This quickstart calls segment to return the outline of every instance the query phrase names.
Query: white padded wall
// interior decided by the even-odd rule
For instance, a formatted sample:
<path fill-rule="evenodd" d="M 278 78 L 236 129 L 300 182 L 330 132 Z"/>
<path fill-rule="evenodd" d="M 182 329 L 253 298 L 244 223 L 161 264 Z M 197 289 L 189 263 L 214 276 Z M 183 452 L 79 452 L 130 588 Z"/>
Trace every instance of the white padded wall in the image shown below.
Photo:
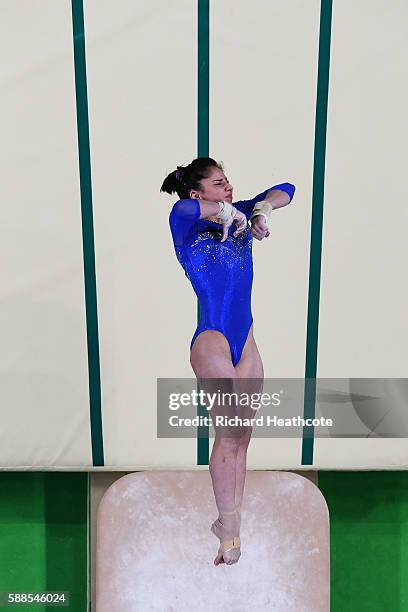
<path fill-rule="evenodd" d="M 198 3 L 185 0 L 118 1 L 84 0 L 85 35 L 96 274 L 97 321 L 100 356 L 102 431 L 91 427 L 81 208 L 75 94 L 73 28 L 70 3 L 4 0 L 0 11 L 3 66 L 0 75 L 4 144 L 2 148 L 2 261 L 6 262 L 2 285 L 1 426 L 1 468 L 92 469 L 91 438 L 104 448 L 104 470 L 197 467 L 197 439 L 156 439 L 156 381 L 157 377 L 194 378 L 189 362 L 189 345 L 196 324 L 197 300 L 174 254 L 167 217 L 176 198 L 159 193 L 163 178 L 178 165 L 190 162 L 197 154 L 197 65 Z M 407 297 L 402 266 L 407 257 L 404 171 L 407 43 L 404 28 L 407 9 L 402 0 L 345 1 L 333 3 L 326 156 L 318 356 L 318 377 L 402 377 L 406 374 Z M 320 16 L 320 0 L 256 0 L 252 2 L 210 1 L 210 155 L 223 162 L 238 198 L 248 198 L 279 182 L 292 181 L 297 187 L 293 203 L 272 215 L 271 238 L 253 244 L 255 273 L 253 297 L 254 330 L 268 377 L 304 377 L 305 365 Z M 314 468 L 400 468 L 407 465 L 405 440 L 315 440 Z M 250 445 L 248 466 L 257 469 L 301 469 L 301 439 L 255 439 Z"/>

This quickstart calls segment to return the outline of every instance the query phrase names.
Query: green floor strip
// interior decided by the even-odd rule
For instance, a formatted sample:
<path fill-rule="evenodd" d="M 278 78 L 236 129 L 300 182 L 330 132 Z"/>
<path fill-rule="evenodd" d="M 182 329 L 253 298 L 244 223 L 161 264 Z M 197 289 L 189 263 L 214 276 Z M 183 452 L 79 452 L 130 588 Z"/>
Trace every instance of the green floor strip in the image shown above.
<path fill-rule="evenodd" d="M 319 487 L 326 499 L 330 515 L 331 568 L 331 612 L 396 612 L 408 610 L 408 471 L 334 472 L 319 471 Z"/>
<path fill-rule="evenodd" d="M 209 8 L 209 0 L 198 0 L 198 93 L 197 140 L 198 157 L 209 157 Z M 197 431 L 197 465 L 209 465 L 209 427 L 199 427 Z M 204 406 L 198 406 L 197 413 L 200 416 L 207 416 L 208 414 Z M 199 319 L 199 303 L 197 306 L 197 316 Z"/>
<path fill-rule="evenodd" d="M 329 82 L 332 5 L 332 0 L 321 0 L 318 67 L 317 94 L 315 128 L 314 157 L 310 256 L 306 351 L 304 409 L 304 418 L 313 418 L 315 414 L 316 380 L 317 364 L 319 311 L 323 214 L 327 119 L 328 92 Z M 302 443 L 302 465 L 313 465 L 314 435 L 314 427 L 304 427 Z"/>
<path fill-rule="evenodd" d="M 94 238 L 91 173 L 89 130 L 86 69 L 83 0 L 72 0 L 72 12 L 74 51 L 75 80 L 80 182 L 84 270 L 85 298 L 87 335 L 91 436 L 93 466 L 104 466 L 104 459 L 101 407 L 101 391 L 98 328 Z"/>
<path fill-rule="evenodd" d="M 1 472 L 0 477 L 1 500 L 0 507 L 0 592 L 9 591 L 31 593 L 49 591 L 68 591 L 70 595 L 70 605 L 61 609 L 74 612 L 86 612 L 87 608 L 87 473 L 33 472 Z M 9 611 L 26 609 L 45 612 L 51 607 L 40 604 L 31 604 L 27 606 L 18 605 L 0 606 L 0 609 Z"/>

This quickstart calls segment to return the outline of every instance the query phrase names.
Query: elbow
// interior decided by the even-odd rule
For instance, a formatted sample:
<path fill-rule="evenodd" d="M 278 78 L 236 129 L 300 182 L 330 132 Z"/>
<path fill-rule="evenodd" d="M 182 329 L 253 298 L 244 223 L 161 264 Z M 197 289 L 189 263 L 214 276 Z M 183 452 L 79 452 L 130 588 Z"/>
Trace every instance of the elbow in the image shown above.
<path fill-rule="evenodd" d="M 174 204 L 170 213 L 170 219 L 182 219 L 189 220 L 196 219 L 200 217 L 200 208 L 198 200 L 192 199 L 180 199 Z"/>
<path fill-rule="evenodd" d="M 171 224 L 173 220 L 180 216 L 180 208 L 179 203 L 180 205 L 180 201 L 179 199 L 172 207 L 169 216 L 169 220 Z"/>
<path fill-rule="evenodd" d="M 287 182 L 274 186 L 267 194 L 271 193 L 276 190 L 282 192 L 279 198 L 279 204 L 278 201 L 276 207 L 280 207 L 288 205 L 292 201 L 296 188 L 292 183 Z M 284 202 L 282 199 L 282 193 L 285 193 L 287 197 L 284 198 Z"/>
<path fill-rule="evenodd" d="M 283 190 L 288 194 L 289 198 L 288 204 L 292 201 L 296 188 L 292 183 L 287 182 L 283 184 L 282 183 L 281 189 Z"/>
<path fill-rule="evenodd" d="M 273 208 L 279 208 L 287 206 L 292 200 L 295 192 L 296 187 L 292 184 L 287 182 L 275 186 L 269 193 L 273 193 L 275 191 L 276 195 L 271 195 L 271 201 Z M 275 190 L 277 190 L 277 194 Z"/>
<path fill-rule="evenodd" d="M 185 216 L 191 206 L 190 201 L 191 200 L 185 199 L 180 199 L 174 204 L 170 213 L 176 216 Z"/>

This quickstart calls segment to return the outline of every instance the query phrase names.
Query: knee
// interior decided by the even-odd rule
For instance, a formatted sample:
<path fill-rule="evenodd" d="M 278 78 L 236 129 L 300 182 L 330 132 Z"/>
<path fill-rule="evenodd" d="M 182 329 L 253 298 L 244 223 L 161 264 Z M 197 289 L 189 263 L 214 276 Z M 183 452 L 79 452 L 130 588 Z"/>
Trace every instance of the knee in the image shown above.
<path fill-rule="evenodd" d="M 247 449 L 251 440 L 252 428 L 246 428 L 239 440 L 239 448 L 241 451 Z"/>
<path fill-rule="evenodd" d="M 209 379 L 225 378 L 232 379 L 236 378 L 235 370 L 230 360 L 224 352 L 216 352 L 204 351 L 202 347 L 198 348 L 194 347 L 190 354 L 190 363 L 194 372 L 198 378 Z"/>
<path fill-rule="evenodd" d="M 236 377 L 233 367 L 223 357 L 211 356 L 211 358 L 201 362 L 199 367 L 194 363 L 194 359 L 190 359 L 191 365 L 198 379 L 210 380 L 215 379 L 227 379 L 230 381 L 234 380 Z"/>

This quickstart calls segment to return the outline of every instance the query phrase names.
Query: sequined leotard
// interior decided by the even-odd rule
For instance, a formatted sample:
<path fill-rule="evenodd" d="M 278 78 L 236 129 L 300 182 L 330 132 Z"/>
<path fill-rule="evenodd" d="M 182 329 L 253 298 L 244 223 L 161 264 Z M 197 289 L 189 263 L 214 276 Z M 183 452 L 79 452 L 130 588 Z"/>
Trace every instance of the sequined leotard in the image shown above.
<path fill-rule="evenodd" d="M 252 239 L 249 226 L 236 238 L 232 235 L 237 229 L 234 223 L 230 226 L 227 240 L 221 243 L 222 230 L 220 225 L 207 219 L 200 219 L 200 208 L 198 199 L 182 199 L 175 203 L 170 213 L 169 220 L 175 251 L 178 259 L 193 287 L 199 302 L 199 321 L 190 345 L 190 351 L 195 340 L 200 333 L 207 330 L 215 330 L 221 332 L 226 338 L 230 347 L 232 362 L 234 366 L 239 362 L 253 319 L 251 309 L 251 295 L 253 278 Z M 273 189 L 284 190 L 292 200 L 296 186 L 289 183 L 282 183 L 266 190 L 250 200 L 243 200 L 232 203 L 238 210 L 244 213 L 249 221 L 256 203 L 263 200 L 268 192 Z"/>

